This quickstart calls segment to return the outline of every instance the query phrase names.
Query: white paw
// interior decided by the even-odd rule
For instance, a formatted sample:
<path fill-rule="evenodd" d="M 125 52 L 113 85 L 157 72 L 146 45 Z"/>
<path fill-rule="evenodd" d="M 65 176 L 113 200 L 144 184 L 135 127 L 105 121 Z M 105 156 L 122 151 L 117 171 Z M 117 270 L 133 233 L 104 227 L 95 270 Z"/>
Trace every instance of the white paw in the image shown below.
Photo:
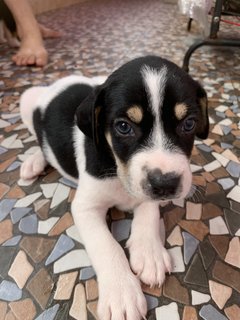
<path fill-rule="evenodd" d="M 41 151 L 37 151 L 37 152 L 31 155 L 25 160 L 21 166 L 20 171 L 20 175 L 21 179 L 25 180 L 29 180 L 34 178 L 41 174 L 43 172 L 46 165 L 46 161 Z"/>
<path fill-rule="evenodd" d="M 136 238 L 130 237 L 127 243 L 128 248 L 130 253 L 130 264 L 133 271 L 145 284 L 152 286 L 152 287 L 156 285 L 160 286 L 164 283 L 166 273 L 171 273 L 172 268 L 171 265 L 171 259 L 167 251 L 163 246 L 159 236 L 157 239 L 153 237 L 149 238 L 140 237 L 142 238 Z"/>
<path fill-rule="evenodd" d="M 140 320 L 144 318 L 147 312 L 147 307 L 146 300 L 142 291 L 139 280 L 131 273 L 127 271 L 127 274 L 122 274 L 106 275 L 105 279 L 99 280 L 99 293 L 98 310 L 99 320 Z"/>

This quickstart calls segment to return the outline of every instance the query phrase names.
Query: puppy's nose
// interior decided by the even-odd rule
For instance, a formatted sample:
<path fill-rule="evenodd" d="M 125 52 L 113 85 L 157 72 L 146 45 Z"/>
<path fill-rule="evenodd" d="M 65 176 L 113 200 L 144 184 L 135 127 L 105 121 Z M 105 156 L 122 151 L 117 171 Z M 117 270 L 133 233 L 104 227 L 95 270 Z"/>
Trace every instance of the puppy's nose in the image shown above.
<path fill-rule="evenodd" d="M 156 169 L 154 170 L 149 172 L 148 175 L 148 181 L 151 187 L 151 193 L 154 198 L 166 198 L 175 195 L 178 190 L 178 189 L 180 182 L 180 176 L 175 172 L 170 172 L 163 174 L 160 169 Z"/>

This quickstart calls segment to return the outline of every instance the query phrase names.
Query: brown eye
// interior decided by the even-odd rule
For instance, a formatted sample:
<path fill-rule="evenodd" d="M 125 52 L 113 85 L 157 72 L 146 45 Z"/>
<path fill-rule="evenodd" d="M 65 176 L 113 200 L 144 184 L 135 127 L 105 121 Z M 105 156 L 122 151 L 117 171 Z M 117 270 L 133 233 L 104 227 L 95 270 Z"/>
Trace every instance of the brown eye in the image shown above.
<path fill-rule="evenodd" d="M 116 121 L 115 127 L 118 133 L 120 133 L 122 135 L 129 135 L 133 134 L 133 130 L 132 128 L 127 122 L 123 121 L 118 121 L 117 123 Z"/>
<path fill-rule="evenodd" d="M 182 128 L 183 131 L 187 133 L 190 133 L 195 129 L 196 123 L 195 119 L 191 118 L 187 118 L 183 123 Z"/>

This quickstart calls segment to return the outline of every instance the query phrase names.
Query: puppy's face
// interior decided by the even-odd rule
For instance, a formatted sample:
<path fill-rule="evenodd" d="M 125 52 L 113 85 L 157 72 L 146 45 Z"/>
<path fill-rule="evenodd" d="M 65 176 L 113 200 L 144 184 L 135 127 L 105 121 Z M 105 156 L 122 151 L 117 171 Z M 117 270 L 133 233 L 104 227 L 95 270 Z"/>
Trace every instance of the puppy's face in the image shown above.
<path fill-rule="evenodd" d="M 116 163 L 117 174 L 127 192 L 141 201 L 174 199 L 186 196 L 190 189 L 192 177 L 189 164 L 189 160 L 195 135 L 203 138 L 207 137 L 208 125 L 206 99 L 206 94 L 199 84 L 175 65 L 165 60 L 155 57 L 147 57 L 134 60 L 122 67 L 112 74 L 103 86 L 98 95 L 102 97 L 95 102 L 95 116 L 98 120 L 97 136 L 101 149 L 101 140 L 106 139 Z"/>

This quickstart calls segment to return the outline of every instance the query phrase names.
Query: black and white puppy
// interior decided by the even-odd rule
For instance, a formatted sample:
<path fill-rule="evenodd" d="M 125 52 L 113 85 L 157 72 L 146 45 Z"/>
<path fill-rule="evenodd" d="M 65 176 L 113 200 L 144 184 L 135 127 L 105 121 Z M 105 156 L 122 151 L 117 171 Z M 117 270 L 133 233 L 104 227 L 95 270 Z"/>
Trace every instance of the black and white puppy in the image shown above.
<path fill-rule="evenodd" d="M 32 133 L 36 133 L 41 149 L 25 161 L 21 168 L 21 178 L 31 179 L 40 174 L 48 162 L 65 176 L 79 183 L 75 198 L 72 204 L 72 211 L 75 223 L 78 228 L 98 278 L 99 288 L 99 297 L 98 312 L 101 320 L 138 320 L 146 315 L 146 302 L 140 286 L 140 280 L 149 285 L 162 285 L 166 272 L 171 272 L 171 263 L 169 255 L 160 238 L 160 228 L 159 205 L 161 201 L 170 200 L 185 197 L 190 190 L 192 178 L 189 162 L 195 136 L 206 139 L 208 132 L 207 99 L 204 89 L 187 74 L 173 63 L 155 56 L 148 56 L 128 62 L 117 70 L 102 84 L 103 78 L 99 77 L 91 79 L 79 76 L 72 76 L 61 79 L 49 87 L 37 87 L 29 89 L 22 95 L 20 106 L 23 120 Z M 130 255 L 130 266 L 122 248 L 112 237 L 105 220 L 108 209 L 114 206 L 134 213 L 130 237 L 127 243 Z"/>

